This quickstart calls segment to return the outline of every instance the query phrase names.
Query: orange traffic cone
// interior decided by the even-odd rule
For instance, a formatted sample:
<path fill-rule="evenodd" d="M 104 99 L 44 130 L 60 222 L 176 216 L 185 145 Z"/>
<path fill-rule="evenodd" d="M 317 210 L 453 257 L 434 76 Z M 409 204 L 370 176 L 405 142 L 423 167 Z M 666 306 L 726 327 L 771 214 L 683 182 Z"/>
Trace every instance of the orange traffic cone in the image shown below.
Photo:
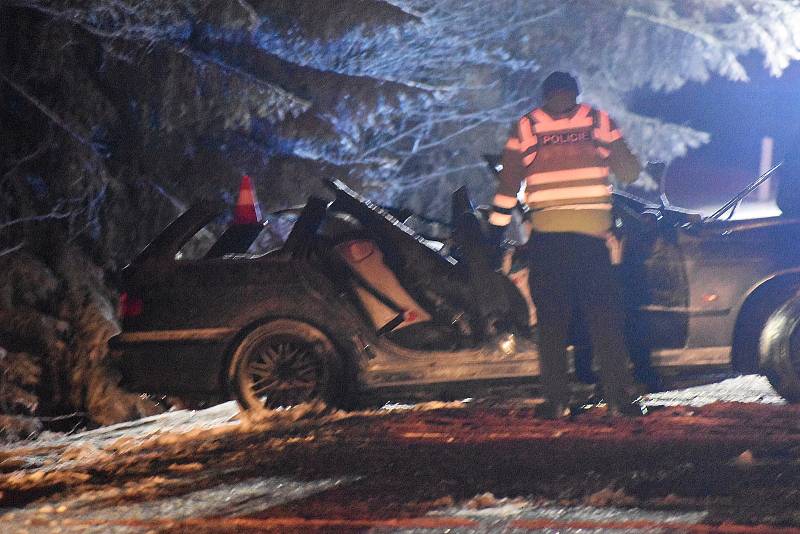
<path fill-rule="evenodd" d="M 234 211 L 234 218 L 233 223 L 237 225 L 248 224 L 256 224 L 261 222 L 261 213 L 257 199 L 249 175 L 244 175 L 241 182 L 238 199 Z"/>

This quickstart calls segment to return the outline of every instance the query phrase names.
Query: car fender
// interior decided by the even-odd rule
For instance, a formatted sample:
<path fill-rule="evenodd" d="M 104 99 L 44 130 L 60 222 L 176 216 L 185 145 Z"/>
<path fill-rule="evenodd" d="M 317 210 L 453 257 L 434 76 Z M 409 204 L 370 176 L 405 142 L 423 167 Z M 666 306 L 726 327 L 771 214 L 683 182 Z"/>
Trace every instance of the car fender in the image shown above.
<path fill-rule="evenodd" d="M 735 369 L 745 372 L 756 371 L 755 366 L 758 362 L 757 358 L 758 340 L 765 321 L 788 298 L 800 287 L 800 268 L 792 268 L 773 273 L 762 278 L 747 291 L 734 311 L 736 317 L 732 345 L 732 364 Z"/>

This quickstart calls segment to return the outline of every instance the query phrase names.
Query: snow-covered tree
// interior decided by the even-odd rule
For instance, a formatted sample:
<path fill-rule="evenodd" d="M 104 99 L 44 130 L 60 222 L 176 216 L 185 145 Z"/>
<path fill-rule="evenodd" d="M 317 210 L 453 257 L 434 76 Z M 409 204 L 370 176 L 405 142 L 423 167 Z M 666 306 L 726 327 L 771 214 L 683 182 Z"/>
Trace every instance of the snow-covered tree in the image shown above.
<path fill-rule="evenodd" d="M 7 50 L 2 56 L 0 78 L 4 100 L 14 101 L 11 128 L 19 128 L 19 115 L 46 117 L 41 135 L 6 149 L 5 179 L 41 165 L 48 152 L 34 141 L 44 141 L 67 157 L 55 167 L 68 187 L 52 187 L 54 176 L 40 176 L 55 190 L 45 213 L 65 197 L 97 207 L 116 206 L 127 196 L 149 198 L 155 191 L 179 206 L 195 197 L 229 194 L 244 171 L 258 176 L 261 195 L 270 207 L 301 202 L 323 176 L 343 177 L 378 200 L 443 215 L 450 189 L 467 182 L 482 200 L 492 190 L 492 180 L 480 155 L 499 151 L 512 119 L 537 104 L 539 83 L 551 70 L 570 70 L 579 77 L 585 101 L 610 109 L 641 159 L 671 160 L 710 140 L 705 132 L 629 112 L 626 97 L 634 90 L 672 91 L 691 80 L 705 82 L 713 73 L 744 82 L 748 77 L 738 58 L 755 50 L 763 54 L 765 67 L 777 77 L 800 53 L 800 2 L 785 0 L 608 0 L 554 1 L 406 0 L 292 1 L 125 0 L 75 1 L 9 0 L 2 9 Z M 31 175 L 15 185 L 15 195 L 30 187 Z"/>
<path fill-rule="evenodd" d="M 538 103 L 538 85 L 551 70 L 572 70 L 582 83 L 584 100 L 612 111 L 640 158 L 670 160 L 710 140 L 704 132 L 630 112 L 627 97 L 633 90 L 672 91 L 691 80 L 702 82 L 714 74 L 745 82 L 748 76 L 737 58 L 755 51 L 763 54 L 765 67 L 776 76 L 800 56 L 800 2 L 792 0 L 356 0 L 5 0 L 0 8 L 0 273 L 0 360 L 26 373 L 3 373 L 0 410 L 26 414 L 47 405 L 51 411 L 88 411 L 95 420 L 108 422 L 147 412 L 154 407 L 121 391 L 105 366 L 106 340 L 115 330 L 112 295 L 97 264 L 113 269 L 144 245 L 177 211 L 201 197 L 231 198 L 242 173 L 253 174 L 265 209 L 291 206 L 323 191 L 320 178 L 338 177 L 380 202 L 408 207 L 434 217 L 446 217 L 450 190 L 467 183 L 478 201 L 487 200 L 495 185 L 481 155 L 500 151 L 512 121 Z"/>

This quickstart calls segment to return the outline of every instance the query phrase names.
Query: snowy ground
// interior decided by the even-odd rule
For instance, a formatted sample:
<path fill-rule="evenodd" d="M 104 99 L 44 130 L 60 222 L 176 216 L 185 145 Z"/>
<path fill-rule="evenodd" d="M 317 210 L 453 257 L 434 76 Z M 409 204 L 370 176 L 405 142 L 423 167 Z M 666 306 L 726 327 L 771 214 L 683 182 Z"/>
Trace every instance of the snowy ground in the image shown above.
<path fill-rule="evenodd" d="M 762 376 L 744 376 L 705 386 L 651 395 L 647 402 L 655 411 L 643 420 L 609 419 L 600 409 L 563 422 L 540 421 L 531 416 L 536 399 L 471 400 L 466 402 L 395 405 L 351 414 L 323 412 L 312 406 L 281 412 L 261 421 L 243 420 L 232 402 L 201 411 L 181 411 L 72 435 L 54 434 L 0 449 L 0 532 L 296 531 L 455 532 L 710 532 L 763 532 L 765 528 L 800 527 L 800 494 L 800 408 L 783 404 Z"/>

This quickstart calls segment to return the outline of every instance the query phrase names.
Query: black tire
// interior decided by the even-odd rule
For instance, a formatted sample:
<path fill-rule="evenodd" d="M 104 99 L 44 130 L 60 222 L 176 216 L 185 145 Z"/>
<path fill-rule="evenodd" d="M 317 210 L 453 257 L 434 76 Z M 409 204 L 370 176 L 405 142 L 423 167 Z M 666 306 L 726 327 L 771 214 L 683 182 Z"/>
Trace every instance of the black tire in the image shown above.
<path fill-rule="evenodd" d="M 759 365 L 762 372 L 768 379 L 777 392 L 790 403 L 800 402 L 800 355 L 800 295 L 795 295 L 789 299 L 768 318 L 761 333 L 759 345 Z"/>
<path fill-rule="evenodd" d="M 229 384 L 238 402 L 244 410 L 260 411 L 320 400 L 331 406 L 340 406 L 344 388 L 341 360 L 330 338 L 317 328 L 307 323 L 292 319 L 276 319 L 255 328 L 242 339 L 233 353 L 228 370 Z"/>
<path fill-rule="evenodd" d="M 797 283 L 794 279 L 765 289 L 746 302 L 737 320 L 733 342 L 732 365 L 735 370 L 744 374 L 756 373 L 761 372 L 759 340 L 767 321 L 775 311 L 798 291 Z"/>

